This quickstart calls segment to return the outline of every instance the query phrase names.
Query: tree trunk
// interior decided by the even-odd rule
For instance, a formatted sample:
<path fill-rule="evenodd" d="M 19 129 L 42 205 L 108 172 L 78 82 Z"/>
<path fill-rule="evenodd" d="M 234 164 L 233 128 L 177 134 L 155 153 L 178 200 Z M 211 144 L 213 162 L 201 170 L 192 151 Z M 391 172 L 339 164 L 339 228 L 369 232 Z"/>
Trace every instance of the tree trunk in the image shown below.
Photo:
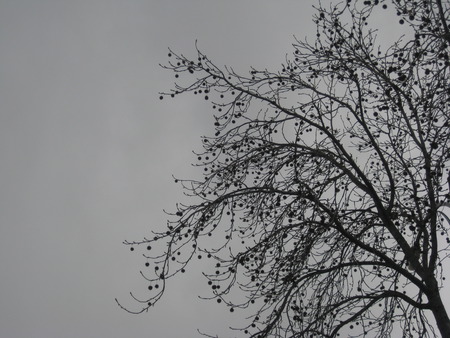
<path fill-rule="evenodd" d="M 450 320 L 438 290 L 436 289 L 429 298 L 431 306 L 432 306 L 431 311 L 432 311 L 442 338 L 450 338 Z"/>

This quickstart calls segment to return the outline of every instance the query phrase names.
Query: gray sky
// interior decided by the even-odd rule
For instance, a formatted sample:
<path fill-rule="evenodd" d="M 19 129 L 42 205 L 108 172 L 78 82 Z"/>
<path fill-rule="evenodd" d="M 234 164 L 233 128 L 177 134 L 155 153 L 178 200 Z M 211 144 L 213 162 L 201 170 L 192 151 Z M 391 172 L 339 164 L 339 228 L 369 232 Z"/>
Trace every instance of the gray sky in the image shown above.
<path fill-rule="evenodd" d="M 0 336 L 10 338 L 87 337 L 193 337 L 200 326 L 211 332 L 224 332 L 226 309 L 197 300 L 196 295 L 206 288 L 194 278 L 187 278 L 173 285 L 172 292 L 151 313 L 138 316 L 129 315 L 115 306 L 115 296 L 132 307 L 128 291 L 144 292 L 146 285 L 137 273 L 145 261 L 121 244 L 124 239 L 139 239 L 149 234 L 152 227 L 165 226 L 165 216 L 161 209 L 171 209 L 181 196 L 180 187 L 173 183 L 171 175 L 188 176 L 194 158 L 191 151 L 200 145 L 200 135 L 211 130 L 212 120 L 207 106 L 186 96 L 182 99 L 159 102 L 158 91 L 169 89 L 174 79 L 172 74 L 159 68 L 158 64 L 167 61 L 167 47 L 189 54 L 195 52 L 194 43 L 197 38 L 200 47 L 219 63 L 233 65 L 245 70 L 249 65 L 277 66 L 290 51 L 293 33 L 303 36 L 307 27 L 311 28 L 311 1 L 241 1 L 173 0 L 169 1 L 69 0 L 0 0 L 0 7 L 0 281 Z"/>
<path fill-rule="evenodd" d="M 132 307 L 128 292 L 144 293 L 146 285 L 137 273 L 145 261 L 120 243 L 125 239 L 136 240 L 150 234 L 150 229 L 165 225 L 164 209 L 171 209 L 182 194 L 180 187 L 173 183 L 171 174 L 187 177 L 193 172 L 190 164 L 195 159 L 190 150 L 199 149 L 201 135 L 211 131 L 212 121 L 208 106 L 188 96 L 171 101 L 159 101 L 157 92 L 171 88 L 173 74 L 158 67 L 167 60 L 167 47 L 193 56 L 195 39 L 203 51 L 219 64 L 233 65 L 243 70 L 251 66 L 276 68 L 290 51 L 294 33 L 299 38 L 315 34 L 311 19 L 313 0 L 226 0 L 160 0 L 78 0 L 0 0 L 0 336 L 9 338 L 90 337 L 194 337 L 197 327 L 211 333 L 226 332 L 227 320 L 240 319 L 227 313 L 225 308 L 196 300 L 196 294 L 206 294 L 206 281 L 191 273 L 184 279 L 171 284 L 171 292 L 149 313 L 134 317 L 116 307 L 115 297 Z"/>

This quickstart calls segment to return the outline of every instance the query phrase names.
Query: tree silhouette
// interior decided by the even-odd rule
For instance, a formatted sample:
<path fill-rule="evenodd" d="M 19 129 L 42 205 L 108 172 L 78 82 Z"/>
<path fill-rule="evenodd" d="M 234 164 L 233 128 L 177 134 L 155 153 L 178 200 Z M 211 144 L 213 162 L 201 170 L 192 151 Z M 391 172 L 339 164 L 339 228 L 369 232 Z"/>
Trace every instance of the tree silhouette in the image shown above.
<path fill-rule="evenodd" d="M 235 311 L 250 314 L 247 327 L 238 328 L 252 337 L 336 337 L 345 332 L 350 337 L 390 337 L 395 332 L 404 337 L 435 337 L 434 320 L 442 337 L 450 337 L 450 321 L 439 291 L 443 287 L 442 264 L 449 254 L 449 223 L 444 211 L 450 200 L 449 149 L 449 85 L 450 3 L 442 0 L 348 1 L 328 7 L 319 6 L 314 21 L 317 27 L 315 42 L 295 41 L 293 53 L 278 71 L 251 69 L 248 75 L 241 75 L 228 67 L 219 67 L 198 49 L 194 60 L 170 51 L 167 68 L 179 79 L 173 91 L 161 94 L 161 99 L 190 92 L 201 96 L 215 111 L 215 135 L 202 138 L 204 150 L 198 154 L 198 166 L 203 169 L 203 178 L 195 180 L 179 180 L 192 203 L 178 204 L 175 212 L 170 214 L 167 230 L 140 241 L 124 242 L 133 250 L 137 246 L 153 250 L 143 254 L 153 267 L 140 273 L 149 281 L 150 294 L 147 299 L 134 298 L 143 305 L 139 312 L 148 310 L 164 293 L 167 279 L 185 270 L 189 262 L 202 256 L 215 262 L 204 274 L 211 288 L 211 298 Z M 394 11 L 403 35 L 385 49 L 377 37 L 375 16 Z M 161 244 L 160 252 L 151 254 Z"/>

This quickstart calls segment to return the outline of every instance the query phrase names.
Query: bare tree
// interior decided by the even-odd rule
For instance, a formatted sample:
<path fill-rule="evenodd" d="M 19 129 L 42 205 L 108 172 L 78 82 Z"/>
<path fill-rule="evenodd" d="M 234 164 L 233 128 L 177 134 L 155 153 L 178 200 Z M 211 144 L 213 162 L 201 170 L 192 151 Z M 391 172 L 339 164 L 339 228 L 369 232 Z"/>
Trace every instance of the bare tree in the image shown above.
<path fill-rule="evenodd" d="M 442 263 L 449 254 L 449 224 L 444 208 L 450 201 L 449 150 L 449 52 L 450 36 L 449 27 L 450 3 L 443 0 L 347 1 L 329 7 L 319 6 L 314 21 L 318 27 L 315 42 L 295 41 L 293 54 L 278 71 L 251 69 L 248 75 L 239 75 L 229 67 L 218 67 L 200 51 L 193 60 L 171 51 L 167 69 L 174 71 L 179 82 L 172 92 L 162 94 L 161 98 L 190 92 L 201 96 L 215 111 L 215 135 L 203 138 L 204 150 L 198 154 L 198 166 L 203 168 L 203 178 L 196 180 L 178 180 L 193 203 L 179 204 L 170 217 L 167 230 L 140 241 L 124 242 L 133 249 L 138 246 L 149 249 L 162 244 L 162 250 L 152 256 L 153 249 L 143 255 L 155 265 L 141 273 L 149 282 L 150 293 L 147 299 L 134 298 L 143 305 L 139 312 L 148 310 L 164 293 L 167 279 L 185 270 L 191 260 L 202 257 L 213 259 L 216 267 L 204 272 L 212 289 L 211 297 L 234 310 L 249 314 L 248 326 L 239 329 L 252 337 L 335 337 L 345 332 L 352 337 L 391 337 L 394 331 L 406 337 L 436 337 L 433 316 L 442 337 L 450 337 L 450 321 L 439 291 L 443 287 Z M 406 33 L 386 49 L 380 44 L 372 17 L 391 11 L 396 12 L 399 27 Z"/>

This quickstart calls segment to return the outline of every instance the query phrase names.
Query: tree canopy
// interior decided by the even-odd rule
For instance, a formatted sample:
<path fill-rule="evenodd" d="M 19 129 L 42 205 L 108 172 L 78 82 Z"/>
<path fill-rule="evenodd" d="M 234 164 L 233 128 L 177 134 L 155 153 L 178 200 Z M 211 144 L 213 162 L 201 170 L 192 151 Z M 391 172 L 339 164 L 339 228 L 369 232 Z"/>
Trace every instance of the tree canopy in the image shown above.
<path fill-rule="evenodd" d="M 177 82 L 173 90 L 161 94 L 161 99 L 192 93 L 207 101 L 214 112 L 214 135 L 202 137 L 203 150 L 196 155 L 204 176 L 200 179 L 177 179 L 192 203 L 178 205 L 169 218 L 167 229 L 142 240 L 124 242 L 133 249 L 140 247 L 152 267 L 140 273 L 149 281 L 149 294 L 146 300 L 133 296 L 142 306 L 137 312 L 147 311 L 164 295 L 167 279 L 184 272 L 192 260 L 203 257 L 214 261 L 215 268 L 204 272 L 211 289 L 211 297 L 233 310 L 249 314 L 248 325 L 239 329 L 250 337 L 335 337 L 345 333 L 352 337 L 390 337 L 394 331 L 408 337 L 450 337 L 450 321 L 439 291 L 443 286 L 442 267 L 450 252 L 449 220 L 444 209 L 450 205 L 449 94 L 450 2 L 443 0 L 348 1 L 318 6 L 314 19 L 317 29 L 315 41 L 295 40 L 292 52 L 277 71 L 252 69 L 246 74 L 239 74 L 229 67 L 219 67 L 199 49 L 193 59 L 170 50 L 167 69 L 174 72 Z M 404 34 L 385 47 L 372 18 L 393 11 Z"/>

